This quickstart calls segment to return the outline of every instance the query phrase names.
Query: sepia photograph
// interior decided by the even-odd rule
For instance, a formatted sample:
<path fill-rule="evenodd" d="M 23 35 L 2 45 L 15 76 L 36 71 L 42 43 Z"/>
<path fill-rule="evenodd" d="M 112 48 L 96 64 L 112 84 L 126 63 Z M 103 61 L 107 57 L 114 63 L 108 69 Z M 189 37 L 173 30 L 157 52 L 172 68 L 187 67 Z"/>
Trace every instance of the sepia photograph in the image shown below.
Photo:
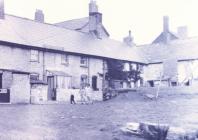
<path fill-rule="evenodd" d="M 0 0 L 0 140 L 198 140 L 198 7 L 198 0 Z"/>

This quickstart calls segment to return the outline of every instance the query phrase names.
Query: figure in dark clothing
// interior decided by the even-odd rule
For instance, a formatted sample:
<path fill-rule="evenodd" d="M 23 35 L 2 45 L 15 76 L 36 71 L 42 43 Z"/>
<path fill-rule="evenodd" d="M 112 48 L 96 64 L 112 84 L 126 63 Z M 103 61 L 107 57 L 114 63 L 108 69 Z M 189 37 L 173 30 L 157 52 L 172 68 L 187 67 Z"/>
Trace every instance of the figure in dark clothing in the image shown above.
<path fill-rule="evenodd" d="M 74 96 L 75 95 L 71 94 L 70 99 L 70 103 L 72 104 L 76 104 L 75 101 Z"/>

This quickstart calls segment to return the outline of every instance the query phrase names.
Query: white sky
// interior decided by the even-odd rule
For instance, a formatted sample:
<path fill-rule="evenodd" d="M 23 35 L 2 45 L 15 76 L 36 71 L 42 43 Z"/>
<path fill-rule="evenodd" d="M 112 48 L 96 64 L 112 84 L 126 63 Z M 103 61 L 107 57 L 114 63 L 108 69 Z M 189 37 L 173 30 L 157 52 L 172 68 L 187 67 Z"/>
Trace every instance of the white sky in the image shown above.
<path fill-rule="evenodd" d="M 188 30 L 189 36 L 198 36 L 198 0 L 96 0 L 99 7 L 99 11 L 103 13 L 103 23 L 107 29 L 113 39 L 120 40 L 128 34 L 128 30 L 131 29 L 133 34 L 135 43 L 140 44 L 150 43 L 159 35 L 162 30 L 162 19 L 163 15 L 168 15 L 170 20 L 170 29 L 175 32 L 176 32 L 178 26 L 188 25 Z M 55 23 L 61 21 L 84 17 L 88 16 L 88 4 L 90 0 L 5 0 L 5 9 L 6 13 L 14 15 L 28 18 L 33 19 L 34 15 L 35 9 L 42 9 L 45 15 L 45 21 L 49 23 Z"/>

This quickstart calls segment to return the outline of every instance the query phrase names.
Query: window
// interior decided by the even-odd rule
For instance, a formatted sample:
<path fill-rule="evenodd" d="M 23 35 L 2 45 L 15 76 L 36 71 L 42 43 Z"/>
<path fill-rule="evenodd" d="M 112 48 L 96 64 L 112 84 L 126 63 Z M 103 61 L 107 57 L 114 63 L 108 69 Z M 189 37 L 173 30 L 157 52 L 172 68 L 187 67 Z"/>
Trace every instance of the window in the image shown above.
<path fill-rule="evenodd" d="M 86 67 L 88 66 L 88 58 L 86 57 L 81 57 L 80 61 L 80 65 Z"/>
<path fill-rule="evenodd" d="M 30 81 L 38 81 L 39 79 L 39 74 L 35 73 L 31 73 L 33 74 L 30 74 Z"/>
<path fill-rule="evenodd" d="M 30 54 L 31 52 L 30 61 L 35 62 L 39 62 L 39 51 L 37 50 L 31 50 Z"/>
<path fill-rule="evenodd" d="M 64 54 L 62 54 L 61 59 L 61 64 L 66 65 L 70 64 L 69 63 L 69 60 L 68 55 Z"/>

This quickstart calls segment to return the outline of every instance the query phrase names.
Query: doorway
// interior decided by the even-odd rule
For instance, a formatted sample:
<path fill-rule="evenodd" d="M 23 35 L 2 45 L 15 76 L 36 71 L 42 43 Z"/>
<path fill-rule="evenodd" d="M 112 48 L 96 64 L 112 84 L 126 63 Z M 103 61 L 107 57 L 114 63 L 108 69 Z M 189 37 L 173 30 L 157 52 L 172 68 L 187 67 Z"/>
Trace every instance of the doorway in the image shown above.
<path fill-rule="evenodd" d="M 2 82 L 3 78 L 2 80 L 2 74 L 0 74 L 0 103 L 9 103 L 10 101 L 10 91 L 7 89 L 2 89 L 3 87 Z"/>
<path fill-rule="evenodd" d="M 94 91 L 97 91 L 98 90 L 97 85 L 97 76 L 92 76 L 92 87 Z"/>
<path fill-rule="evenodd" d="M 2 74 L 0 74 L 0 89 L 2 89 Z"/>
<path fill-rule="evenodd" d="M 56 100 L 56 91 L 55 84 L 55 80 L 54 76 L 49 76 L 47 77 L 48 89 L 48 96 L 47 94 L 48 100 L 52 100 L 52 101 Z"/>

